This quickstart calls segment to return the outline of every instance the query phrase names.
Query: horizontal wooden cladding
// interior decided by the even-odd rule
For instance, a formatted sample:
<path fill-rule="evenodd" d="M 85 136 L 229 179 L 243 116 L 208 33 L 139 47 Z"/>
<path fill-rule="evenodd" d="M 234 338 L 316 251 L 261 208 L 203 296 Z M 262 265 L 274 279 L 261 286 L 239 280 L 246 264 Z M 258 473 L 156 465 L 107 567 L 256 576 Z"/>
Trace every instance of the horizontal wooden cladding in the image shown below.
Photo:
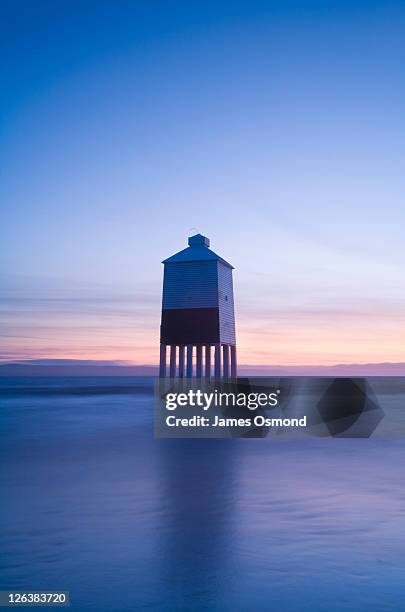
<path fill-rule="evenodd" d="M 193 262 L 169 264 L 165 264 L 163 290 L 163 309 L 198 308 L 214 308 L 218 307 L 218 282 L 217 261 Z"/>
<path fill-rule="evenodd" d="M 220 330 L 221 342 L 229 344 L 235 344 L 236 341 L 235 336 L 234 300 L 233 293 L 233 287 L 232 270 L 220 263 L 218 263 L 218 276 L 219 298 L 220 326 Z"/>
<path fill-rule="evenodd" d="M 161 343 L 168 345 L 195 344 L 214 344 L 220 341 L 219 316 L 219 312 L 218 308 L 183 308 L 179 309 L 162 309 L 161 334 Z"/>

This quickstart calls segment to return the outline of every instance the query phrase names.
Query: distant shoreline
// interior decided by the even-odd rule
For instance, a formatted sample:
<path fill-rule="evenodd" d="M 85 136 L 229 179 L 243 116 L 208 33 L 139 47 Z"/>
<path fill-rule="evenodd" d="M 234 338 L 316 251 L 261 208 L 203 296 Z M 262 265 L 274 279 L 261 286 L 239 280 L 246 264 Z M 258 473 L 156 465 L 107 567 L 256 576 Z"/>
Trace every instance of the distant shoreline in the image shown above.
<path fill-rule="evenodd" d="M 62 360 L 58 363 L 57 359 L 39 361 L 14 362 L 0 364 L 0 377 L 17 376 L 53 376 L 57 377 L 70 376 L 110 376 L 158 376 L 158 367 L 151 365 L 124 365 L 107 362 L 92 362 L 76 360 Z M 405 376 L 405 363 L 381 363 L 377 364 L 339 364 L 331 366 L 308 366 L 300 365 L 288 366 L 276 365 L 272 366 L 254 365 L 240 365 L 238 369 L 239 376 Z"/>

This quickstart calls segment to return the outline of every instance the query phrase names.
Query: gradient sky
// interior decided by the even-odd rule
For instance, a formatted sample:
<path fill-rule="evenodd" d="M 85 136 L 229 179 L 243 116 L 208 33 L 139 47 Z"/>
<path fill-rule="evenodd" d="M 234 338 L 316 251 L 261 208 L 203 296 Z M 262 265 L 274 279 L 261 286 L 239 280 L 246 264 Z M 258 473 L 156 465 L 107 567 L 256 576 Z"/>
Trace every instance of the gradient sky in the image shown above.
<path fill-rule="evenodd" d="M 157 363 L 162 274 L 161 260 L 183 248 L 193 228 L 210 237 L 212 248 L 234 265 L 239 362 L 254 364 L 324 364 L 362 362 L 405 361 L 405 170 L 405 2 L 319 1 L 240 2 L 144 1 L 20 2 L 3 0 L 0 23 L 0 151 L 2 360 L 33 358 L 114 359 L 139 363 Z"/>

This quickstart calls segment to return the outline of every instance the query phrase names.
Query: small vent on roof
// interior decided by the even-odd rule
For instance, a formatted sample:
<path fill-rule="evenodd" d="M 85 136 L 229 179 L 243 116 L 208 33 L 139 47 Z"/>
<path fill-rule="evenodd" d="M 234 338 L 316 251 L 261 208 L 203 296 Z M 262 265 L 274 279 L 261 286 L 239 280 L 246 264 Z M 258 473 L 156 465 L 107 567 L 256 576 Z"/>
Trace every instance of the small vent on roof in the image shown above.
<path fill-rule="evenodd" d="M 208 248 L 210 245 L 210 240 L 206 237 L 200 234 L 195 235 L 188 238 L 188 242 L 189 246 L 203 246 Z"/>

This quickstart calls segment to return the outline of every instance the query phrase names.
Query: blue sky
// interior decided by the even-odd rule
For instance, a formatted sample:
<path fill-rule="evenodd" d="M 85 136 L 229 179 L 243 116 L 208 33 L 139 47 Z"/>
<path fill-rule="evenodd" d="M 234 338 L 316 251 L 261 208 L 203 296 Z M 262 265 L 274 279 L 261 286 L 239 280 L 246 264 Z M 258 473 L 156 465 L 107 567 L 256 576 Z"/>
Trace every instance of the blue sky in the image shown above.
<path fill-rule="evenodd" d="M 4 2 L 0 28 L 2 95 L 0 102 L 0 195 L 2 206 L 3 359 L 31 357 L 108 358 L 153 363 L 157 358 L 162 259 L 184 247 L 192 227 L 209 236 L 213 248 L 235 266 L 239 350 L 243 363 L 325 363 L 363 361 L 405 361 L 404 205 L 405 9 L 403 2 L 301 2 Z"/>

